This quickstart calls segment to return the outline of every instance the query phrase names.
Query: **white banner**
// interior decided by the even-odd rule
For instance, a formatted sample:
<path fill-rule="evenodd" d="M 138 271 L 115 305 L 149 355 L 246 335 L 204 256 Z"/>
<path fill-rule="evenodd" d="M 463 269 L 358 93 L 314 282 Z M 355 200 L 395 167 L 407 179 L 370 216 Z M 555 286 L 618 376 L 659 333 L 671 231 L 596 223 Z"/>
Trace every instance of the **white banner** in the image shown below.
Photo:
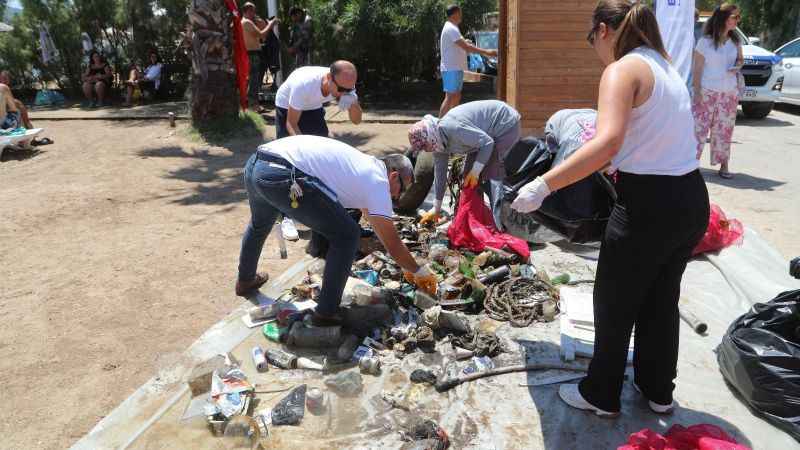
<path fill-rule="evenodd" d="M 685 82 L 688 82 L 691 70 L 694 45 L 694 24 L 695 0 L 656 0 L 656 16 L 664 43 L 665 47 L 671 58 L 673 65 L 681 75 Z"/>

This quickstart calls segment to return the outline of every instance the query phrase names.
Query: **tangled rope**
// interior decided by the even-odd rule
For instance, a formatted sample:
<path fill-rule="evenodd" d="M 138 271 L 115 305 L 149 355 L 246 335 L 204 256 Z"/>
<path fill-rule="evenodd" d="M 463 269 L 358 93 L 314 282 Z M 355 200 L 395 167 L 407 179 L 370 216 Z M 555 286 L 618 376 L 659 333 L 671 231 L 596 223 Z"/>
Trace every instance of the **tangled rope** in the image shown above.
<path fill-rule="evenodd" d="M 484 307 L 488 316 L 499 321 L 508 321 L 513 327 L 527 327 L 542 314 L 542 303 L 549 301 L 556 301 L 554 289 L 547 283 L 539 279 L 513 278 L 501 283 L 495 287 L 491 296 L 485 300 Z"/>

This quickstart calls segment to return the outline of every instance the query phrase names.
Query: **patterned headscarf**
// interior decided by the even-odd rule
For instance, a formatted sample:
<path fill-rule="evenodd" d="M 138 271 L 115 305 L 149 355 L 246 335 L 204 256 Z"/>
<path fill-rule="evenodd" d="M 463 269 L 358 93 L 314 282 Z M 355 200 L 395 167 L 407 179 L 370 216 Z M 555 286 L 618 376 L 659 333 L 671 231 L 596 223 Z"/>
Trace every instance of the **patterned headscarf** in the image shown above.
<path fill-rule="evenodd" d="M 440 134 L 438 128 L 438 119 L 430 115 L 426 115 L 423 119 L 413 124 L 409 130 L 409 140 L 413 151 L 425 151 L 429 152 L 436 151 L 441 151 L 443 147 Z"/>

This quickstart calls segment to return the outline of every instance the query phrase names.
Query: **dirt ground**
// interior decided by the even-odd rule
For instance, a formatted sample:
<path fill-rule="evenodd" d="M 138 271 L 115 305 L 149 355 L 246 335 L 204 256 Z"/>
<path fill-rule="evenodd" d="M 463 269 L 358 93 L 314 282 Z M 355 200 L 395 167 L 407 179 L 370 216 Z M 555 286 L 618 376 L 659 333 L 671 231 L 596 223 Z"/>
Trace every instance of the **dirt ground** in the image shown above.
<path fill-rule="evenodd" d="M 209 327 L 246 300 L 236 297 L 233 292 L 241 234 L 249 217 L 240 169 L 261 139 L 245 139 L 214 147 L 190 140 L 183 124 L 172 130 L 165 121 L 39 121 L 56 143 L 31 156 L 0 162 L 0 265 L 3 275 L 0 291 L 0 314 L 5 323 L 0 332 L 0 382 L 5 412 L 0 419 L 0 448 L 64 448 L 75 442 L 160 368 L 170 364 Z M 737 129 L 732 169 L 738 176 L 725 182 L 706 170 L 712 200 L 766 237 L 786 257 L 800 255 L 800 239 L 792 225 L 800 215 L 799 111 L 783 110 L 761 123 L 743 121 Z M 366 151 L 381 153 L 405 149 L 407 125 L 332 126 L 335 135 Z M 268 239 L 260 266 L 276 276 L 303 254 L 304 241 L 289 244 L 289 260 L 281 260 L 273 237 Z M 264 139 L 273 137 L 271 126 Z"/>

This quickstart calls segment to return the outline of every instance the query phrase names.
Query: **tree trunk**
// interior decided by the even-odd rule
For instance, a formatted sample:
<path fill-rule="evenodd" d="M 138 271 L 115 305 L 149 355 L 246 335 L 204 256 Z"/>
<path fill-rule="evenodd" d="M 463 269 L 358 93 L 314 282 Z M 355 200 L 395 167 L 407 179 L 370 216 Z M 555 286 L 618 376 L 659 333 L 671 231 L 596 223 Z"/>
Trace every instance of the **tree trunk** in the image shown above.
<path fill-rule="evenodd" d="M 231 24 L 234 17 L 226 8 L 224 0 L 192 0 L 188 13 L 189 14 L 192 63 L 191 111 L 193 122 L 206 122 L 220 118 L 237 116 L 239 108 L 239 99 L 236 81 L 236 70 L 233 59 L 233 40 Z"/>

